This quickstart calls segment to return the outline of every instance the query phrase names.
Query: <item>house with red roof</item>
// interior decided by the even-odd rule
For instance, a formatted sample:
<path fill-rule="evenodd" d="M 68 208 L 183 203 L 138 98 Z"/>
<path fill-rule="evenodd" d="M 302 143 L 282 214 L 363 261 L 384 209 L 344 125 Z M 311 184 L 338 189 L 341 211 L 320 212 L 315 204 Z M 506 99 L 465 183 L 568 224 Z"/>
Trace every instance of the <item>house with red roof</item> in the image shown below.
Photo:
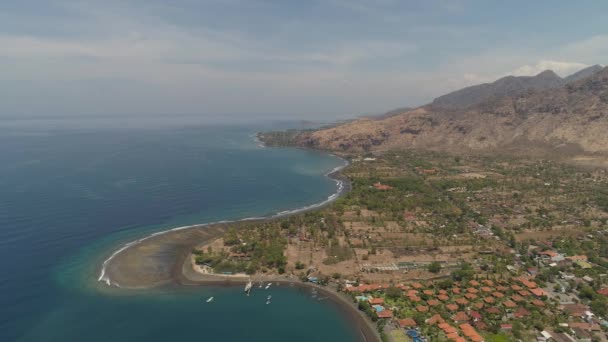
<path fill-rule="evenodd" d="M 502 305 L 509 309 L 513 309 L 513 308 L 517 307 L 517 304 L 514 302 L 510 300 L 507 300 L 503 302 Z"/>
<path fill-rule="evenodd" d="M 429 311 L 429 307 L 427 306 L 420 305 L 416 307 L 416 309 L 417 311 L 422 313 L 427 312 Z"/>
<path fill-rule="evenodd" d="M 411 318 L 406 318 L 397 321 L 400 327 L 403 328 L 412 328 L 417 326 L 417 324 L 415 320 Z"/>
<path fill-rule="evenodd" d="M 469 320 L 469 318 L 467 314 L 463 311 L 458 311 L 451 319 L 457 323 L 464 322 L 468 322 Z"/>
<path fill-rule="evenodd" d="M 382 298 L 369 298 L 368 301 L 370 305 L 380 305 L 384 304 L 384 299 Z"/>
<path fill-rule="evenodd" d="M 393 316 L 393 312 L 390 310 L 382 310 L 384 311 L 376 312 L 377 317 L 382 319 L 385 318 L 392 318 Z"/>
<path fill-rule="evenodd" d="M 513 314 L 515 318 L 522 318 L 530 315 L 530 312 L 524 308 L 523 307 L 519 307 Z"/>
<path fill-rule="evenodd" d="M 511 299 L 515 302 L 520 302 L 525 300 L 522 296 L 518 295 L 515 295 L 511 296 Z"/>
<path fill-rule="evenodd" d="M 436 314 L 431 317 L 432 318 L 427 319 L 425 323 L 429 324 L 430 325 L 445 323 L 445 320 L 438 314 Z"/>
<path fill-rule="evenodd" d="M 473 307 L 475 307 L 477 309 L 482 309 L 484 307 L 484 303 L 482 302 L 475 302 L 477 303 L 473 303 Z"/>
<path fill-rule="evenodd" d="M 413 302 L 420 302 L 422 299 L 419 297 L 415 295 L 411 295 L 413 296 L 408 296 L 409 300 Z"/>
<path fill-rule="evenodd" d="M 532 304 L 538 307 L 544 307 L 545 305 L 545 303 L 540 300 L 536 299 L 531 301 Z"/>
<path fill-rule="evenodd" d="M 603 288 L 599 290 L 598 289 L 597 293 L 604 296 L 608 296 L 608 288 Z"/>
<path fill-rule="evenodd" d="M 450 311 L 455 311 L 459 309 L 457 308 L 459 308 L 457 304 L 447 304 L 445 307 Z"/>
<path fill-rule="evenodd" d="M 467 299 L 472 300 L 473 300 L 477 298 L 479 297 L 475 294 L 472 293 L 468 293 L 464 295 Z"/>
<path fill-rule="evenodd" d="M 456 303 L 465 306 L 463 305 L 467 305 L 469 302 L 464 298 L 459 298 L 455 300 Z"/>
<path fill-rule="evenodd" d="M 533 288 L 535 289 L 530 289 L 530 291 L 534 296 L 539 297 L 547 296 L 547 294 L 543 289 L 539 288 Z"/>
<path fill-rule="evenodd" d="M 440 304 L 441 303 L 437 300 L 432 299 L 432 300 L 427 301 L 427 305 L 434 307 Z"/>

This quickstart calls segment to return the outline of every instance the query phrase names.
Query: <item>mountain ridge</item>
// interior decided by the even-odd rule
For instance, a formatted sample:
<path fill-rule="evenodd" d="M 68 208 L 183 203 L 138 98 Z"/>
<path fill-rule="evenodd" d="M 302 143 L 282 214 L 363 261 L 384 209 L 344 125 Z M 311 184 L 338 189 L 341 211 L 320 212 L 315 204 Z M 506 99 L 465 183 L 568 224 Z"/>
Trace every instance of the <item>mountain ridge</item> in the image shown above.
<path fill-rule="evenodd" d="M 564 78 L 561 77 L 551 70 L 545 70 L 533 76 L 515 76 L 509 75 L 490 83 L 484 83 L 463 88 L 435 98 L 430 104 L 436 108 L 453 109 L 462 109 L 467 108 L 497 97 L 522 95 L 529 91 L 538 90 L 542 90 L 561 87 L 570 82 L 578 80 L 587 77 L 602 69 L 598 64 L 581 70 Z"/>
<path fill-rule="evenodd" d="M 302 133 L 294 138 L 295 145 L 336 151 L 353 152 L 375 151 L 398 148 L 409 148 L 448 151 L 452 152 L 511 151 L 519 153 L 528 153 L 534 150 L 562 153 L 597 153 L 608 154 L 608 106 L 608 68 L 604 67 L 587 77 L 569 82 L 562 86 L 544 89 L 527 89 L 511 95 L 490 97 L 476 104 L 464 108 L 458 107 L 444 108 L 433 103 L 379 120 L 360 119 L 330 128 Z M 542 72 L 542 78 L 555 79 L 553 74 Z"/>

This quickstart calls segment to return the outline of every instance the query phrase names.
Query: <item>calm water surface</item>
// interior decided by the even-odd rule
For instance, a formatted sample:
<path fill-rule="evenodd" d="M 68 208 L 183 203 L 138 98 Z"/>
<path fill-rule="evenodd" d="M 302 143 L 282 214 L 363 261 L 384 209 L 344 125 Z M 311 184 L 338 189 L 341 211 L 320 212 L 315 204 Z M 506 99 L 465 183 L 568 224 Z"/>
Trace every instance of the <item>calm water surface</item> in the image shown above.
<path fill-rule="evenodd" d="M 256 146 L 252 134 L 268 126 L 228 126 L 167 122 L 143 125 L 134 120 L 119 122 L 115 120 L 0 120 L 0 301 L 0 341 L 156 341 L 179 340 L 228 341 L 353 341 L 355 337 L 336 308 L 313 299 L 306 290 L 275 288 L 268 293 L 260 291 L 248 298 L 242 295 L 240 288 L 200 288 L 109 292 L 100 290 L 96 280 L 101 262 L 118 246 L 148 233 L 180 225 L 265 215 L 322 201 L 335 191 L 335 183 L 322 175 L 342 162 L 335 158 L 314 152 L 291 149 L 267 149 Z M 208 296 L 216 296 L 216 301 L 210 304 L 203 303 Z M 265 296 L 270 293 L 274 302 L 265 306 Z"/>

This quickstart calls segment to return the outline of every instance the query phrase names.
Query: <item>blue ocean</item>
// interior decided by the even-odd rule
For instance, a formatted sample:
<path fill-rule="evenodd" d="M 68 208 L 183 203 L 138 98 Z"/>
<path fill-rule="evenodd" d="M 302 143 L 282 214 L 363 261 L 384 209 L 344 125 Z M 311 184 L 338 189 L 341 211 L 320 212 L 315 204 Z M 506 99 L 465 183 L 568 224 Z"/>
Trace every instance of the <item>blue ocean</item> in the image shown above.
<path fill-rule="evenodd" d="M 193 118 L 103 118 L 93 119 L 55 118 L 51 119 L 0 119 L 0 341 L 266 341 L 354 341 L 356 336 L 336 307 L 311 298 L 310 292 L 285 287 L 273 289 L 273 305 L 265 305 L 265 293 L 244 297 L 239 288 L 201 287 L 178 287 L 143 290 L 106 291 L 103 283 L 97 281 L 102 262 L 115 250 L 126 243 L 151 233 L 183 225 L 269 215 L 322 202 L 336 191 L 336 183 L 323 175 L 343 162 L 337 158 L 313 151 L 259 147 L 254 138 L 256 131 L 283 127 L 276 123 L 236 124 L 205 123 Z M 216 300 L 207 306 L 203 299 L 214 296 Z"/>

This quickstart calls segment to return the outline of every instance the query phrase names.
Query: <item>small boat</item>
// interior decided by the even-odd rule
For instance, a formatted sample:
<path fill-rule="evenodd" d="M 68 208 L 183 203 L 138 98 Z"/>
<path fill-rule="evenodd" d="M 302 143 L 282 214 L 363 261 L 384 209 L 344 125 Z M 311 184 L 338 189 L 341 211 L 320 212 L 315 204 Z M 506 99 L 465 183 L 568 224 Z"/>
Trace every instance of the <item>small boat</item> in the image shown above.
<path fill-rule="evenodd" d="M 249 281 L 246 285 L 244 290 L 247 295 L 249 295 L 251 291 L 253 285 L 250 279 Z"/>
<path fill-rule="evenodd" d="M 267 290 L 271 287 L 272 283 L 268 283 L 265 288 Z"/>
<path fill-rule="evenodd" d="M 209 298 L 205 301 L 208 303 L 213 302 L 214 301 L 214 297 L 213 296 Z"/>
<path fill-rule="evenodd" d="M 271 300 L 272 296 L 270 294 L 267 298 L 268 301 Z"/>
<path fill-rule="evenodd" d="M 267 305 L 271 303 L 270 299 L 269 301 L 268 299 L 266 302 Z"/>

